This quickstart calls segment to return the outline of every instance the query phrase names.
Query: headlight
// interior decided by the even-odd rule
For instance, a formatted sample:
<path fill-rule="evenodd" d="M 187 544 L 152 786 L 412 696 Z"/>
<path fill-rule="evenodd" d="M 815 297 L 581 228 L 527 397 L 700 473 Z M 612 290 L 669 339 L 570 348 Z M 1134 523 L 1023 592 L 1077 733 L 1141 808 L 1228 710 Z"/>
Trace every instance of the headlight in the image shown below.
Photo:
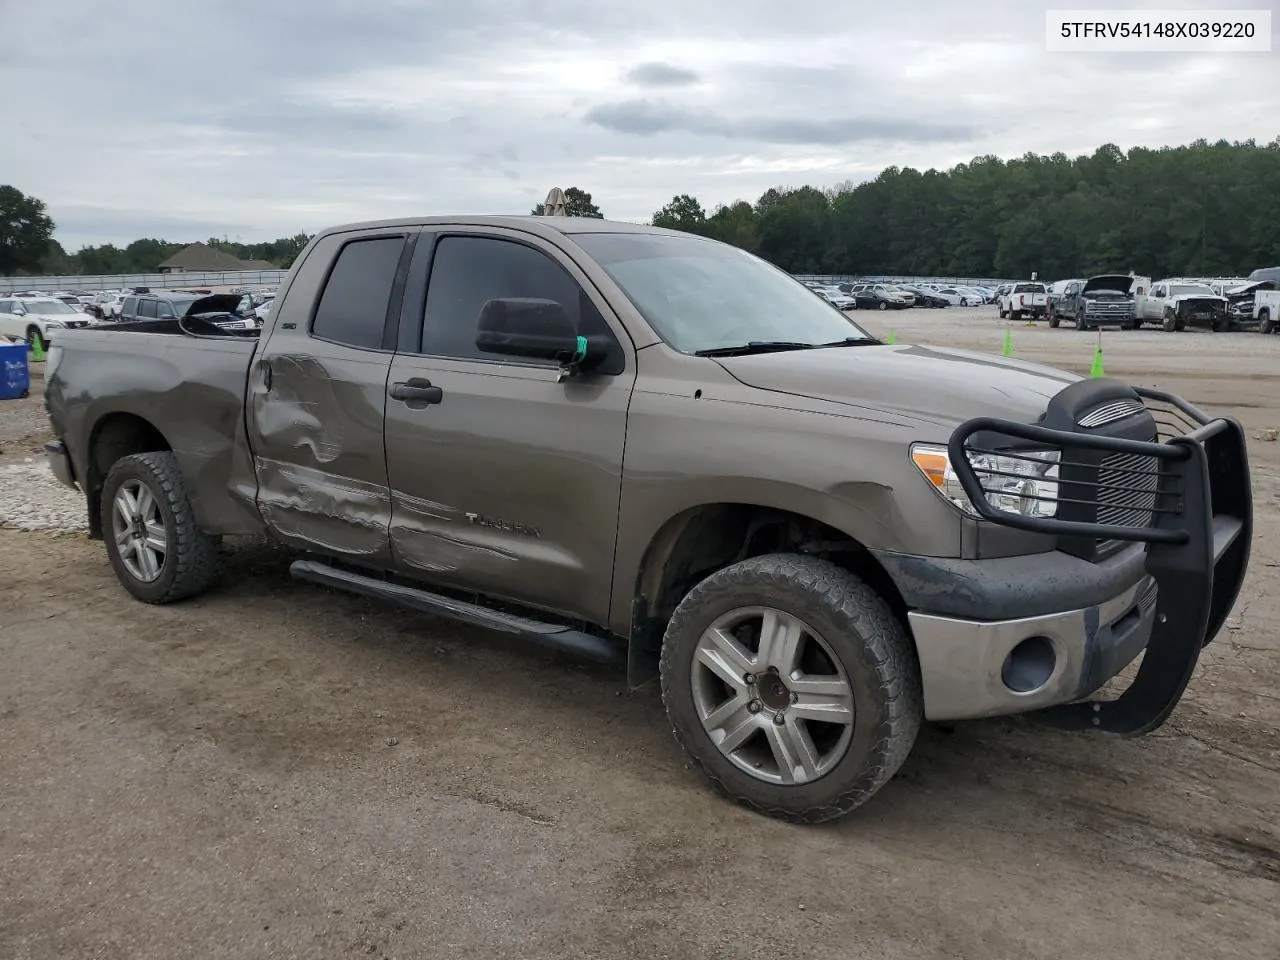
<path fill-rule="evenodd" d="M 996 509 L 1031 517 L 1054 517 L 1057 506 L 1060 450 L 1027 450 L 1017 452 L 1017 457 L 968 453 L 969 461 L 986 491 L 986 499 Z M 925 444 L 912 444 L 911 455 L 914 463 L 942 496 L 970 515 L 978 515 L 955 474 L 945 447 Z"/>

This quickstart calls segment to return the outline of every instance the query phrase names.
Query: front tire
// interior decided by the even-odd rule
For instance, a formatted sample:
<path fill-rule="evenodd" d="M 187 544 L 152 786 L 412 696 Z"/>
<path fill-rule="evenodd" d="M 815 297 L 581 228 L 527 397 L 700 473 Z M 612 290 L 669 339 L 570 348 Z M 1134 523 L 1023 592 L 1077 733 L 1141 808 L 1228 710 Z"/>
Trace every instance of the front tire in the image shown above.
<path fill-rule="evenodd" d="M 101 502 L 102 525 L 109 561 L 121 584 L 136 598 L 150 604 L 164 604 L 188 598 L 206 590 L 218 575 L 218 538 L 199 530 L 175 456 L 168 452 L 152 452 L 123 457 L 114 464 L 103 487 Z"/>
<path fill-rule="evenodd" d="M 1048 325 L 1052 328 L 1058 328 L 1060 324 L 1060 316 L 1056 313 L 1052 313 L 1048 319 Z"/>
<path fill-rule="evenodd" d="M 1162 327 L 1165 332 L 1174 332 L 1180 328 L 1174 311 L 1166 311 L 1163 317 Z"/>
<path fill-rule="evenodd" d="M 830 562 L 810 556 L 775 554 L 749 559 L 716 572 L 694 587 L 678 606 L 666 630 L 661 657 L 662 694 L 676 738 L 719 793 L 758 812 L 795 823 L 817 823 L 841 817 L 869 800 L 900 768 L 915 741 L 924 714 L 920 673 L 911 639 L 886 602 L 859 578 Z"/>
<path fill-rule="evenodd" d="M 889 304 L 885 301 L 879 301 L 878 305 L 878 309 L 884 311 L 882 310 L 887 310 Z"/>

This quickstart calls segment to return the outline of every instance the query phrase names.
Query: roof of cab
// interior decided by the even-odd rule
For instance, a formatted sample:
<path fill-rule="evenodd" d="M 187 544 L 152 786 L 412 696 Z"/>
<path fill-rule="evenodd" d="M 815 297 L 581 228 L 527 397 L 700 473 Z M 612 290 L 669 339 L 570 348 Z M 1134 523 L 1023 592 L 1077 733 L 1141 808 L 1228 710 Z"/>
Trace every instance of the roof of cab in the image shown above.
<path fill-rule="evenodd" d="M 528 216 L 486 216 L 460 215 L 447 216 L 417 217 L 359 222 L 332 226 L 321 231 L 321 235 L 373 229 L 392 229 L 423 226 L 484 226 L 514 228 L 534 233 L 555 232 L 568 235 L 587 233 L 620 233 L 664 235 L 690 237 L 695 235 L 648 225 L 595 218 Z"/>

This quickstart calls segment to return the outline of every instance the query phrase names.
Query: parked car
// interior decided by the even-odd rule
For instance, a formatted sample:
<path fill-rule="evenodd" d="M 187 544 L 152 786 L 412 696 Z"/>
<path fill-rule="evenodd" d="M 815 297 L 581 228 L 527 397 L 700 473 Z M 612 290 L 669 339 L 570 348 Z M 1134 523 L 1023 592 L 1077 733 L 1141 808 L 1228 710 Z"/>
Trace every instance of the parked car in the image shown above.
<path fill-rule="evenodd" d="M 877 310 L 906 309 L 911 305 L 906 298 L 882 288 L 877 290 L 877 285 L 863 285 L 860 289 L 856 287 L 850 296 L 854 298 L 856 309 L 873 309 Z"/>
<path fill-rule="evenodd" d="M 1065 297 L 1077 295 L 1086 281 L 1082 278 L 1075 278 L 1056 281 L 1046 286 L 1046 314 L 1051 326 L 1057 326 L 1055 318 L 1060 312 L 1059 307 Z"/>
<path fill-rule="evenodd" d="M 265 535 L 307 554 L 290 566 L 295 577 L 503 631 L 523 639 L 626 664 L 631 685 L 657 680 L 677 739 L 718 790 L 757 811 L 795 822 L 829 821 L 859 807 L 889 781 L 908 755 L 922 722 L 1034 711 L 1063 728 L 1135 735 L 1157 728 L 1178 703 L 1203 647 L 1218 634 L 1246 576 L 1252 515 L 1244 431 L 1236 420 L 1209 417 L 1175 397 L 1020 361 L 940 348 L 883 344 L 769 264 L 728 245 L 638 225 L 573 218 L 456 217 L 357 224 L 319 232 L 299 256 L 260 335 L 185 336 L 176 324 L 102 327 L 68 337 L 46 382 L 52 472 L 86 497 L 88 524 L 125 591 L 144 603 L 170 603 L 202 593 L 216 580 L 221 535 Z M 1147 403 L 1175 405 L 1198 429 L 1166 446 Z M 1114 701 L 1089 698 L 1144 652 L 1135 682 Z"/>
<path fill-rule="evenodd" d="M 1226 299 L 1216 294 L 1205 284 L 1183 282 L 1173 279 L 1159 281 L 1152 285 L 1149 296 L 1137 296 L 1137 320 L 1142 321 L 1159 322 L 1167 332 L 1182 331 L 1187 325 L 1207 327 L 1215 331 L 1228 329 L 1229 321 L 1226 311 Z"/>
<path fill-rule="evenodd" d="M 1008 292 L 999 299 L 998 314 L 1000 318 L 1009 317 L 1016 322 L 1026 316 L 1037 318 L 1045 315 L 1047 298 L 1045 284 L 1038 282 L 1021 282 L 1012 285 Z"/>
<path fill-rule="evenodd" d="M 1048 317 L 1050 327 L 1056 328 L 1064 317 L 1070 319 L 1078 330 L 1093 330 L 1103 326 L 1117 326 L 1123 329 L 1137 329 L 1142 325 L 1136 310 L 1136 297 L 1145 294 L 1150 284 L 1149 278 L 1124 275 L 1099 275 L 1084 281 L 1076 280 L 1068 281 L 1055 307 L 1051 299 Z"/>
<path fill-rule="evenodd" d="M 903 286 L 902 289 L 909 291 L 915 296 L 915 306 L 930 308 L 943 308 L 951 305 L 946 298 L 939 296 L 934 292 L 918 286 Z"/>
<path fill-rule="evenodd" d="M 836 286 L 821 286 L 813 289 L 817 294 L 829 303 L 841 310 L 855 309 L 856 305 L 854 298 L 843 293 Z"/>
<path fill-rule="evenodd" d="M 1223 291 L 1222 295 L 1227 302 L 1226 309 L 1228 321 L 1231 327 L 1251 327 L 1259 322 L 1258 312 L 1255 308 L 1257 293 L 1280 289 L 1280 282 L 1263 280 L 1243 283 Z"/>
<path fill-rule="evenodd" d="M 0 334 L 21 338 L 43 350 L 55 339 L 58 331 L 86 327 L 90 324 L 88 318 L 59 299 L 49 298 L 13 298 L 0 300 Z"/>
<path fill-rule="evenodd" d="M 155 320 L 173 320 L 189 317 L 198 317 L 209 321 L 224 330 L 255 330 L 258 326 L 255 318 L 242 316 L 236 312 L 242 296 L 235 294 L 220 294 L 206 295 L 183 292 L 159 292 L 126 296 L 120 317 L 120 323 L 131 323 Z"/>

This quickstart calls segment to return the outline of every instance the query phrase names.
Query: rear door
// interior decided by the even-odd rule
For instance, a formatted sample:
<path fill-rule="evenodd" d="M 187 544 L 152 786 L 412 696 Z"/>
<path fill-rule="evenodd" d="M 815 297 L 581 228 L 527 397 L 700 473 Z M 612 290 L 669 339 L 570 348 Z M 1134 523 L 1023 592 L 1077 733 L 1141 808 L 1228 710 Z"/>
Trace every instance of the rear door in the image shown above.
<path fill-rule="evenodd" d="M 387 375 L 392 357 L 403 276 L 417 229 L 332 233 L 315 244 L 280 302 L 276 321 L 267 340 L 257 352 L 248 382 L 249 432 L 258 483 L 257 504 L 265 522 L 282 540 L 295 546 L 380 566 L 390 562 L 388 534 L 390 506 L 383 438 Z"/>
<path fill-rule="evenodd" d="M 601 294 L 562 249 L 518 231 L 477 227 L 447 231 L 419 241 L 408 290 L 420 290 L 416 277 L 431 275 L 424 300 L 405 296 L 400 347 L 388 383 L 439 388 L 436 401 L 388 399 L 386 415 L 387 466 L 392 498 L 391 542 L 397 566 L 424 579 L 505 598 L 598 623 L 608 622 L 627 410 L 636 373 L 632 345 Z M 480 353 L 475 344 L 477 320 L 486 300 L 503 297 L 539 297 L 560 301 L 583 334 L 607 335 L 613 342 L 613 357 L 589 377 L 562 380 L 557 365 Z"/>

